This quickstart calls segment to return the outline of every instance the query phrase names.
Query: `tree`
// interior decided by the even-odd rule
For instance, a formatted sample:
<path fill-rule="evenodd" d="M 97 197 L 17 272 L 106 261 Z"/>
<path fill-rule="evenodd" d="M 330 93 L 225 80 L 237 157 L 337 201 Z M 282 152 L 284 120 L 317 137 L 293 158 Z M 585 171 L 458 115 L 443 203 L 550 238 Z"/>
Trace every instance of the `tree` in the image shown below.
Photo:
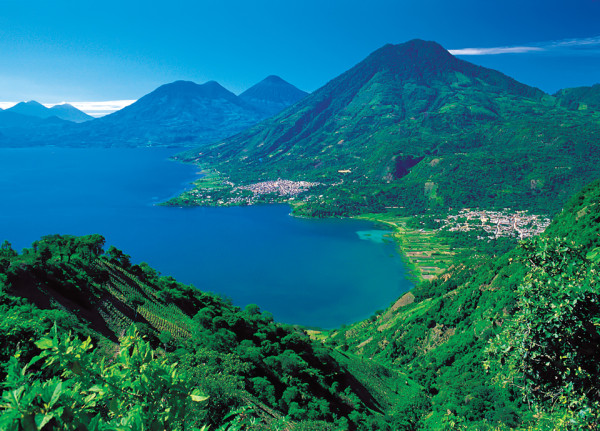
<path fill-rule="evenodd" d="M 131 263 L 130 256 L 122 252 L 122 251 L 111 245 L 108 249 L 107 253 L 110 259 L 113 260 L 123 268 L 128 269 L 131 267 Z"/>
<path fill-rule="evenodd" d="M 599 425 L 600 411 L 600 388 L 597 383 L 600 378 L 600 301 L 598 263 L 600 252 L 596 251 L 586 254 L 582 248 L 558 239 L 536 239 L 523 244 L 530 270 L 524 281 L 518 288 L 518 308 L 513 319 L 506 324 L 501 334 L 496 337 L 488 351 L 492 359 L 486 363 L 488 367 L 498 372 L 503 384 L 521 386 L 523 395 L 540 410 L 549 412 L 552 406 L 563 406 L 567 415 L 573 423 Z"/>
<path fill-rule="evenodd" d="M 0 429 L 9 431 L 26 430 L 76 430 L 83 429 L 101 431 L 120 429 L 150 430 L 159 429 L 198 429 L 199 403 L 208 399 L 179 372 L 174 364 L 158 359 L 148 343 L 139 338 L 133 325 L 121 340 L 119 353 L 112 363 L 97 358 L 90 339 L 82 341 L 70 335 L 59 334 L 55 326 L 51 333 L 35 344 L 43 352 L 23 367 L 14 355 L 9 362 L 0 411 Z M 42 376 L 32 371 L 40 361 L 45 371 Z"/>
<path fill-rule="evenodd" d="M 5 240 L 4 241 L 0 247 L 0 257 L 4 257 L 9 258 L 13 257 L 17 255 L 17 252 L 13 249 L 11 244 L 9 241 Z"/>
<path fill-rule="evenodd" d="M 85 260 L 90 261 L 100 256 L 103 252 L 103 247 L 105 243 L 105 239 L 102 235 L 96 234 L 79 237 L 77 247 L 80 252 L 81 257 Z"/>
<path fill-rule="evenodd" d="M 45 242 L 39 242 L 37 246 L 37 258 L 42 265 L 45 265 L 52 257 L 52 252 L 50 246 Z"/>

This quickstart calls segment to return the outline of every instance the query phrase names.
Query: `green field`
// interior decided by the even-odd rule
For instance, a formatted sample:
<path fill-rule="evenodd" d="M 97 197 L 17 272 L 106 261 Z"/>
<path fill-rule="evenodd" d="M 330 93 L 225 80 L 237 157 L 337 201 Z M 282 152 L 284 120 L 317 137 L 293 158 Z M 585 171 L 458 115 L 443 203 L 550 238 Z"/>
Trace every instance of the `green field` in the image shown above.
<path fill-rule="evenodd" d="M 357 218 L 385 224 L 394 228 L 393 236 L 399 247 L 400 251 L 407 263 L 412 275 L 417 281 L 428 280 L 432 279 L 444 272 L 453 264 L 459 254 L 459 250 L 453 248 L 434 229 L 417 229 L 407 226 L 411 217 L 400 217 L 390 213 L 381 214 L 363 214 Z"/>

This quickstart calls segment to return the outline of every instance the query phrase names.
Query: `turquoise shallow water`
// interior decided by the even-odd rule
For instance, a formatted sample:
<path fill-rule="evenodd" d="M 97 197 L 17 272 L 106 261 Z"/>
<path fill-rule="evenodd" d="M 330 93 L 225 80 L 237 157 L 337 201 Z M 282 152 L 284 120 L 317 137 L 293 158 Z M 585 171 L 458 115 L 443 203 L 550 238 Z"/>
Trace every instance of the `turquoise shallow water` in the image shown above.
<path fill-rule="evenodd" d="M 163 273 L 200 288 L 230 296 L 236 305 L 257 304 L 283 322 L 325 327 L 332 327 L 369 317 L 374 311 L 385 307 L 412 286 L 406 279 L 406 271 L 394 245 L 384 236 L 389 232 L 377 229 L 372 223 L 352 220 L 306 220 L 289 216 L 289 208 L 283 205 L 228 208 L 167 208 L 153 205 L 183 190 L 196 174 L 196 168 L 166 160 L 176 149 L 92 149 L 30 148 L 26 149 L 0 149 L 0 241 L 7 238 L 17 250 L 28 246 L 42 235 L 57 233 L 74 235 L 100 233 L 112 244 L 130 254 L 134 262 L 146 261 Z"/>
<path fill-rule="evenodd" d="M 359 238 L 362 240 L 372 241 L 381 244 L 391 242 L 393 241 L 391 237 L 392 231 L 374 229 L 372 230 L 358 231 L 356 232 Z"/>

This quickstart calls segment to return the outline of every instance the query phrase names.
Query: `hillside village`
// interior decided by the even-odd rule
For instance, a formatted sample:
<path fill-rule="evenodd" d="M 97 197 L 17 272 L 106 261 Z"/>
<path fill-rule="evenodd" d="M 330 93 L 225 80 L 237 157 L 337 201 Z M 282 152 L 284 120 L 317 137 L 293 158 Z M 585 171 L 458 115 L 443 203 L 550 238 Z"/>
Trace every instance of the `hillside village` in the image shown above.
<path fill-rule="evenodd" d="M 282 196 L 293 197 L 308 190 L 310 188 L 320 184 L 319 182 L 293 181 L 279 179 L 275 181 L 267 181 L 234 188 L 234 192 L 237 189 L 252 191 L 254 195 L 275 194 Z"/>
<path fill-rule="evenodd" d="M 534 214 L 530 214 L 526 211 L 512 211 L 508 208 L 501 211 L 494 211 L 466 208 L 461 210 L 456 214 L 451 214 L 443 219 L 435 219 L 435 221 L 441 225 L 440 229 L 451 231 L 465 232 L 476 231 L 482 231 L 482 235 L 478 236 L 479 240 L 494 239 L 502 237 L 515 237 L 521 239 L 527 238 L 541 234 L 550 223 L 550 219 L 541 215 Z"/>
<path fill-rule="evenodd" d="M 213 173 L 200 179 L 195 182 L 195 187 L 168 201 L 165 205 L 172 206 L 227 206 L 250 205 L 258 203 L 282 203 L 293 199 L 312 188 L 321 184 L 317 182 L 295 181 L 281 179 L 259 182 L 242 186 L 237 186 L 232 182 L 223 178 L 218 174 Z"/>

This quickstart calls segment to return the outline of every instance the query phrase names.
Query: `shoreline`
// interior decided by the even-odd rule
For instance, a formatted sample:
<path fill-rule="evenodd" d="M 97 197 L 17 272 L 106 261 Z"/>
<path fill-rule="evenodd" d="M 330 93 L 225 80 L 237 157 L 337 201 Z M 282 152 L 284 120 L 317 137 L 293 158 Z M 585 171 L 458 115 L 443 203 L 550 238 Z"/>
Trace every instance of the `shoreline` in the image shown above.
<path fill-rule="evenodd" d="M 429 280 L 432 280 L 443 274 L 450 265 L 455 254 L 449 247 L 439 240 L 435 239 L 435 230 L 430 230 L 420 229 L 420 230 L 408 228 L 405 224 L 411 217 L 396 217 L 388 214 L 386 220 L 386 213 L 380 214 L 367 214 L 351 217 L 355 219 L 370 221 L 383 224 L 393 228 L 392 236 L 397 246 L 399 252 L 409 271 L 411 280 L 416 284 Z"/>
<path fill-rule="evenodd" d="M 298 214 L 294 211 L 297 207 L 302 206 L 301 201 L 295 201 L 295 196 L 287 197 L 270 195 L 272 199 L 251 199 L 243 202 L 240 198 L 229 201 L 214 197 L 221 191 L 230 191 L 233 187 L 222 173 L 213 168 L 208 168 L 192 161 L 185 161 L 172 156 L 168 159 L 176 162 L 195 165 L 199 168 L 198 177 L 190 183 L 190 188 L 181 192 L 177 195 L 157 204 L 158 206 L 175 207 L 221 207 L 267 205 L 287 205 L 290 209 L 290 216 L 303 219 L 319 219 L 310 216 Z M 414 236 L 428 237 L 421 243 L 428 244 L 430 237 L 435 235 L 433 230 L 422 236 L 420 231 L 407 228 L 405 223 L 410 217 L 398 217 L 392 220 L 386 218 L 386 213 L 381 214 L 366 214 L 342 218 L 362 220 L 383 224 L 392 228 L 391 235 L 397 247 L 398 252 L 407 270 L 407 279 L 416 285 L 426 280 L 431 280 L 444 272 L 447 266 L 445 261 L 433 257 L 434 253 L 439 254 L 441 243 L 433 240 L 434 247 L 422 247 L 416 252 L 409 243 Z M 201 197 L 197 195 L 200 190 L 209 195 Z M 454 254 L 446 251 L 445 256 L 451 256 Z M 424 260 L 428 265 L 423 264 Z"/>
<path fill-rule="evenodd" d="M 353 219 L 370 221 L 392 227 L 392 231 L 391 235 L 397 247 L 397 250 L 406 266 L 409 274 L 408 279 L 416 285 L 424 281 L 424 279 L 418 266 L 413 262 L 410 259 L 402 245 L 402 240 L 400 230 L 396 223 L 385 220 L 376 220 L 368 217 L 360 216 L 354 216 Z"/>

